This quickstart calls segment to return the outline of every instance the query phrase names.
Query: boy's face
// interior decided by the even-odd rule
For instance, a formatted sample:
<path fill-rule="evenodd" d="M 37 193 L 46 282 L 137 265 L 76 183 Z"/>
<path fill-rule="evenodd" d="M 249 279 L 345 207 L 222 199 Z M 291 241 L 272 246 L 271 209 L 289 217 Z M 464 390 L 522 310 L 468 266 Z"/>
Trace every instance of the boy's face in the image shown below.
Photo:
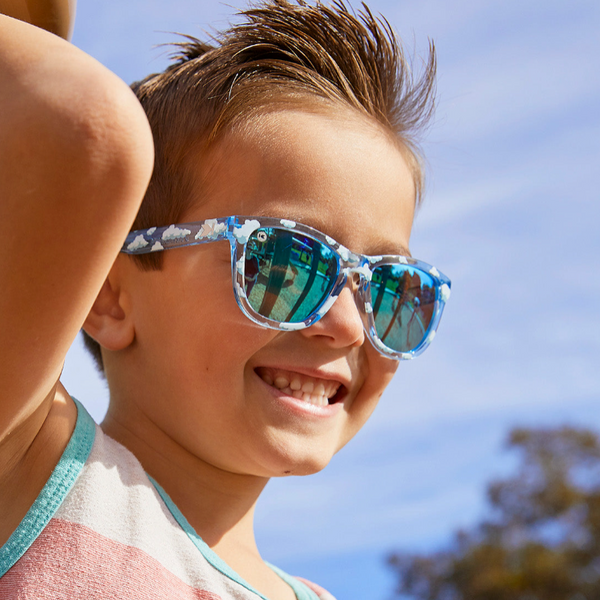
<path fill-rule="evenodd" d="M 143 272 L 127 257 L 119 257 L 126 275 L 122 284 L 135 332 L 135 342 L 123 352 L 124 370 L 119 374 L 120 390 L 110 389 L 114 400 L 124 397 L 119 419 L 128 420 L 127 406 L 132 402 L 147 417 L 128 424 L 150 443 L 160 445 L 165 435 L 197 458 L 227 471 L 265 476 L 311 473 L 320 469 L 366 422 L 399 364 L 377 353 L 367 338 L 350 287 L 346 287 L 329 312 L 313 326 L 298 332 L 282 332 L 259 327 L 248 320 L 237 307 L 232 289 L 229 243 L 215 243 L 164 252 L 162 271 Z M 182 215 L 181 223 L 231 215 L 268 216 L 292 219 L 322 231 L 356 252 L 372 255 L 406 254 L 414 215 L 415 197 L 413 179 L 402 154 L 380 129 L 361 116 L 347 111 L 286 110 L 254 117 L 251 124 L 223 139 L 207 158 L 198 161 L 197 196 L 202 200 Z M 332 403 L 322 408 L 277 389 L 277 378 L 317 386 L 336 393 Z"/>

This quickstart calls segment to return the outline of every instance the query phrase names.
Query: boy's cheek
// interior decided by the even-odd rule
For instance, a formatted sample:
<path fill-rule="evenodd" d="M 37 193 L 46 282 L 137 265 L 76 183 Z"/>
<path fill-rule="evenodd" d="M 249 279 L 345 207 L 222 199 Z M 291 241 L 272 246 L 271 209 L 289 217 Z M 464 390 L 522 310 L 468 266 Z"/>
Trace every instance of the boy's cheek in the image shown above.
<path fill-rule="evenodd" d="M 399 362 L 382 356 L 373 347 L 366 349 L 367 358 L 363 368 L 364 382 L 356 394 L 347 410 L 348 414 L 347 426 L 337 452 L 352 439 L 365 424 L 377 406 L 385 390 L 391 381 L 398 367 Z"/>
<path fill-rule="evenodd" d="M 398 368 L 400 361 L 383 356 L 379 351 L 374 348 L 370 341 L 365 341 L 365 353 L 366 357 L 365 364 L 367 371 L 365 382 L 363 387 L 369 395 L 376 397 L 375 407 L 381 396 L 391 381 Z"/>

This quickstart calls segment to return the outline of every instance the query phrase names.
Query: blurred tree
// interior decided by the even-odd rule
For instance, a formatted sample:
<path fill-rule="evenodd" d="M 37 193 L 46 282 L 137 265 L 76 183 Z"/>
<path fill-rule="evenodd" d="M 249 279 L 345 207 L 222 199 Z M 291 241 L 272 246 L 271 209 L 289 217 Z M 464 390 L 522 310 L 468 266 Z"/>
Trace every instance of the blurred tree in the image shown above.
<path fill-rule="evenodd" d="M 393 554 L 387 560 L 398 576 L 397 598 L 420 600 L 600 600 L 600 438 L 590 430 L 563 427 L 559 429 L 514 429 L 509 435 L 508 446 L 520 452 L 520 466 L 516 475 L 509 479 L 492 482 L 486 491 L 491 505 L 491 516 L 470 531 L 458 531 L 450 548 L 427 555 Z"/>

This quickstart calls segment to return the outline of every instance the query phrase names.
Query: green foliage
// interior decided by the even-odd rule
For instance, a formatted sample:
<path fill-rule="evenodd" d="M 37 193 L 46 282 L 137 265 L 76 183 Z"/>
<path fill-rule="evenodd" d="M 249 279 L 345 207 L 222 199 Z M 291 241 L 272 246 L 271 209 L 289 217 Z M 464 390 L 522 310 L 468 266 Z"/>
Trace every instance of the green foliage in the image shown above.
<path fill-rule="evenodd" d="M 515 429 L 509 435 L 508 446 L 520 453 L 520 468 L 514 477 L 490 483 L 487 491 L 492 516 L 470 531 L 457 532 L 450 548 L 427 555 L 395 554 L 389 557 L 388 562 L 398 575 L 397 597 L 420 600 L 600 600 L 600 438 L 590 430 L 563 427 L 559 429 Z"/>

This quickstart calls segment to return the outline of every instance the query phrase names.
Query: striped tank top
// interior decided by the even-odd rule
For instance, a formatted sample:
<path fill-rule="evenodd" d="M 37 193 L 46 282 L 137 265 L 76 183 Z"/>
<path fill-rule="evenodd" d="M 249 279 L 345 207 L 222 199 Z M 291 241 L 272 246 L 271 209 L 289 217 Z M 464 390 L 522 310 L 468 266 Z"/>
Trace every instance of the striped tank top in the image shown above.
<path fill-rule="evenodd" d="M 267 599 L 239 576 L 205 544 L 161 487 L 149 477 L 133 454 L 103 433 L 78 401 L 78 418 L 72 437 L 53 473 L 23 520 L 0 551 L 0 599 L 4 599 L 141 600 L 246 600 Z M 270 565 L 273 570 L 292 587 L 298 600 L 335 600 L 329 593 L 313 583 L 293 577 Z"/>

